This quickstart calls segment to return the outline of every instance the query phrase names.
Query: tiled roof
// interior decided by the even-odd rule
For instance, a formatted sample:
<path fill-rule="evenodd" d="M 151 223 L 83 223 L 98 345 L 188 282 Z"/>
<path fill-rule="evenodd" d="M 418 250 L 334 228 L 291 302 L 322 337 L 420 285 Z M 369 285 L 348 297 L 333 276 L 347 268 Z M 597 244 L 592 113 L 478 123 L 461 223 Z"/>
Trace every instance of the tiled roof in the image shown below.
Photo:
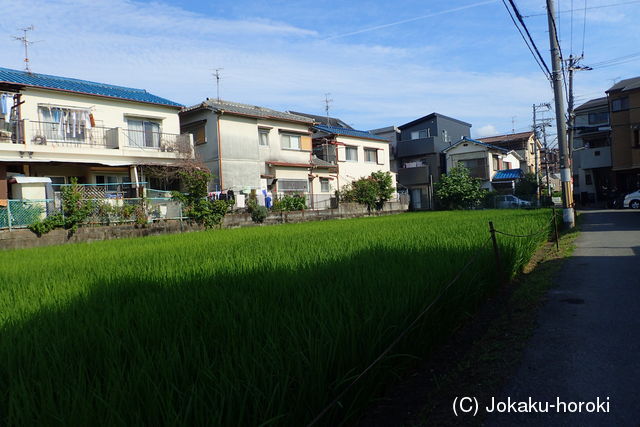
<path fill-rule="evenodd" d="M 590 100 L 586 102 L 575 108 L 575 111 L 598 107 L 603 107 L 608 106 L 608 101 L 606 97 L 600 97 L 602 98 L 598 98 Z"/>
<path fill-rule="evenodd" d="M 70 78 L 49 75 L 32 73 L 4 68 L 0 68 L 0 83 L 5 83 L 31 87 L 65 91 L 127 100 L 139 102 L 157 104 L 177 107 L 181 107 L 182 105 L 164 98 L 159 97 L 150 93 L 145 90 L 125 87 Z"/>
<path fill-rule="evenodd" d="M 494 145 L 490 144 L 477 140 L 465 137 L 443 150 L 445 152 L 446 152 L 462 143 L 466 142 L 470 142 L 479 145 L 484 146 L 488 148 L 500 151 L 506 153 L 508 153 L 510 150 Z"/>
<path fill-rule="evenodd" d="M 343 121 L 341 119 L 332 117 L 322 116 L 305 113 L 298 112 L 294 111 L 288 111 L 289 113 L 298 115 L 310 118 L 314 120 L 315 122 L 331 126 L 341 127 L 349 129 L 354 129 Z"/>
<path fill-rule="evenodd" d="M 520 169 L 508 169 L 504 170 L 497 171 L 494 175 L 493 180 L 509 180 L 520 179 L 524 177 L 524 172 Z"/>
<path fill-rule="evenodd" d="M 634 78 L 626 79 L 616 83 L 609 89 L 605 92 L 624 91 L 631 90 L 640 88 L 640 77 L 636 77 Z"/>
<path fill-rule="evenodd" d="M 518 141 L 524 141 L 528 140 L 531 136 L 533 132 L 531 130 L 526 132 L 508 134 L 489 137 L 482 138 L 478 138 L 477 140 L 483 142 L 491 144 L 506 143 Z"/>
<path fill-rule="evenodd" d="M 209 108 L 219 112 L 221 111 L 229 113 L 261 118 L 277 119 L 301 122 L 311 124 L 313 123 L 313 119 L 289 113 L 258 106 L 222 100 L 219 101 L 211 99 L 207 99 L 204 103 L 189 107 L 183 111 L 185 112 L 202 108 Z"/>
<path fill-rule="evenodd" d="M 341 127 L 330 126 L 319 124 L 321 125 L 315 125 L 314 128 L 320 131 L 325 132 L 330 134 L 346 136 L 355 137 L 359 137 L 387 142 L 389 141 L 385 138 L 378 136 L 366 131 L 362 131 L 353 129 L 349 129 Z"/>

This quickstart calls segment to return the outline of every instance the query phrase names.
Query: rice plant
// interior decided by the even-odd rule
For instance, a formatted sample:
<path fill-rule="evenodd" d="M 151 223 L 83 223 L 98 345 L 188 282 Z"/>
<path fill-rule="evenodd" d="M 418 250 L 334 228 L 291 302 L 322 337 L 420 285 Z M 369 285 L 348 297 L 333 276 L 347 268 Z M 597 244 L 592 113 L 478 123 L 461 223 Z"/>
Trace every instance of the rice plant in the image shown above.
<path fill-rule="evenodd" d="M 422 321 L 319 422 L 330 426 L 355 421 L 359 410 L 417 358 L 424 357 L 471 313 L 497 285 L 497 272 L 488 234 L 489 219 L 503 232 L 526 234 L 549 226 L 550 211 L 483 211 L 412 213 L 393 216 L 214 231 L 0 252 L 0 425 L 303 425 L 309 422 L 408 325 L 460 270 L 472 253 L 478 256 Z M 504 273 L 511 276 L 526 263 L 535 249 L 547 236 L 543 233 L 524 240 L 499 236 Z"/>

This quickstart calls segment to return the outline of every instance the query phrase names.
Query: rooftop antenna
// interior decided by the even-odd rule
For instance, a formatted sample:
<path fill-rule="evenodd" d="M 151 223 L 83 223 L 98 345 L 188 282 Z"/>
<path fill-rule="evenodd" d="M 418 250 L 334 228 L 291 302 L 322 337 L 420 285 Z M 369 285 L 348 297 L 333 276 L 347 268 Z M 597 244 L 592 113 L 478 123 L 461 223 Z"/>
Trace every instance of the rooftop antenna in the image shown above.
<path fill-rule="evenodd" d="M 515 120 L 517 116 L 513 116 L 511 117 L 512 125 L 512 134 L 515 134 Z"/>
<path fill-rule="evenodd" d="M 325 111 L 327 119 L 327 125 L 328 127 L 330 123 L 329 120 L 329 115 L 330 103 L 334 101 L 328 97 L 332 94 L 328 93 L 325 93 L 325 101 L 324 99 L 325 107 Z"/>
<path fill-rule="evenodd" d="M 35 43 L 28 39 L 27 32 L 36 29 L 32 24 L 28 27 L 19 29 L 24 33 L 22 37 L 13 36 L 14 39 L 19 41 L 23 43 L 24 49 L 24 56 L 25 70 L 27 73 L 31 73 L 28 52 L 28 46 Z"/>
<path fill-rule="evenodd" d="M 219 89 L 220 81 L 221 78 L 220 71 L 224 69 L 222 68 L 217 68 L 213 74 L 213 75 L 216 79 L 217 99 L 218 102 L 220 102 L 220 93 Z"/>

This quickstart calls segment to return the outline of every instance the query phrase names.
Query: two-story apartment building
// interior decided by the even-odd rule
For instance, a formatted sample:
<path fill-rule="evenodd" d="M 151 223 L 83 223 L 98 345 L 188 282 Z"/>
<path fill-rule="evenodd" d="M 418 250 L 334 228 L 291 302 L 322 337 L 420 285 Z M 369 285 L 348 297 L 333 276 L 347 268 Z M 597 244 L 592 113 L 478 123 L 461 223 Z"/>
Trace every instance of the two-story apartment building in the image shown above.
<path fill-rule="evenodd" d="M 196 156 L 210 169 L 214 176 L 210 186 L 210 191 L 223 191 L 230 190 L 247 194 L 254 190 L 258 192 L 268 191 L 274 194 L 294 193 L 311 195 L 321 187 L 324 193 L 327 185 L 313 181 L 319 173 L 328 176 L 337 172 L 337 165 L 313 157 L 312 134 L 313 119 L 291 113 L 278 111 L 263 107 L 227 101 L 208 99 L 200 104 L 187 108 L 180 113 L 181 129 L 194 135 Z"/>
<path fill-rule="evenodd" d="M 640 77 L 621 80 L 606 91 L 610 112 L 611 139 L 612 168 L 616 176 L 616 186 L 620 192 L 632 192 L 640 187 Z"/>
<path fill-rule="evenodd" d="M 446 155 L 447 169 L 450 170 L 457 166 L 464 166 L 469 170 L 472 177 L 482 180 L 482 188 L 492 191 L 498 191 L 502 193 L 512 193 L 516 182 L 524 176 L 521 166 L 522 157 L 514 150 L 508 149 L 465 137 L 443 151 Z"/>
<path fill-rule="evenodd" d="M 75 79 L 0 68 L 0 185 L 0 200 L 12 199 L 11 188 L 6 182 L 13 177 L 49 177 L 54 184 L 68 183 L 71 177 L 77 177 L 82 184 L 102 184 L 130 182 L 136 184 L 144 181 L 144 165 L 173 167 L 193 158 L 193 149 L 190 135 L 179 135 L 179 120 L 178 115 L 181 105 L 143 90 Z"/>
<path fill-rule="evenodd" d="M 611 169 L 612 165 L 611 154 L 611 146 L 608 99 L 605 97 L 590 100 L 574 109 L 575 118 L 574 123 L 574 137 L 572 155 L 572 167 L 574 191 L 574 196 L 579 199 L 582 204 L 597 202 L 603 200 L 607 196 L 607 192 L 612 188 Z"/>
<path fill-rule="evenodd" d="M 390 153 L 389 140 L 365 131 L 335 126 L 329 126 L 322 124 L 314 125 L 313 146 L 315 157 L 338 167 L 333 175 L 320 174 L 318 183 L 323 185 L 316 189 L 316 194 L 324 191 L 320 189 L 329 188 L 330 191 L 342 189 L 353 181 L 379 171 L 391 172 L 395 188 L 395 174 L 390 169 Z"/>
<path fill-rule="evenodd" d="M 519 167 L 526 173 L 535 173 L 537 164 L 537 170 L 541 171 L 541 158 L 542 144 L 533 131 L 526 131 L 528 132 L 515 133 L 482 138 L 478 138 L 478 141 L 504 148 L 508 150 L 514 150 L 523 160 Z"/>
<path fill-rule="evenodd" d="M 398 127 L 399 133 L 394 155 L 397 166 L 397 180 L 399 189 L 406 189 L 410 194 L 412 210 L 433 209 L 433 182 L 437 182 L 441 174 L 446 173 L 446 158 L 443 151 L 457 141 L 465 137 L 470 137 L 471 124 L 435 112 Z M 379 132 L 385 132 L 384 128 Z"/>

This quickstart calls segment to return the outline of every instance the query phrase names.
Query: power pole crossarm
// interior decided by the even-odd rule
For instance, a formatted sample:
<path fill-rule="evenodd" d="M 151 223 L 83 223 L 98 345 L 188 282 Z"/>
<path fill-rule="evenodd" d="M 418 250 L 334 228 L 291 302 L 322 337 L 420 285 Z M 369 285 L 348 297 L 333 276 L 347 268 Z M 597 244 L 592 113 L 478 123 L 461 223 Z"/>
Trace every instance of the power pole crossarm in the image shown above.
<path fill-rule="evenodd" d="M 564 115 L 564 105 L 562 71 L 562 67 L 555 21 L 555 9 L 554 0 L 546 0 L 549 32 L 550 47 L 552 59 L 552 80 L 554 92 L 556 121 L 558 144 L 560 160 L 560 168 L 562 185 L 563 219 L 565 225 L 571 228 L 575 225 L 571 179 L 570 159 L 568 156 L 568 147 L 566 123 Z"/>

